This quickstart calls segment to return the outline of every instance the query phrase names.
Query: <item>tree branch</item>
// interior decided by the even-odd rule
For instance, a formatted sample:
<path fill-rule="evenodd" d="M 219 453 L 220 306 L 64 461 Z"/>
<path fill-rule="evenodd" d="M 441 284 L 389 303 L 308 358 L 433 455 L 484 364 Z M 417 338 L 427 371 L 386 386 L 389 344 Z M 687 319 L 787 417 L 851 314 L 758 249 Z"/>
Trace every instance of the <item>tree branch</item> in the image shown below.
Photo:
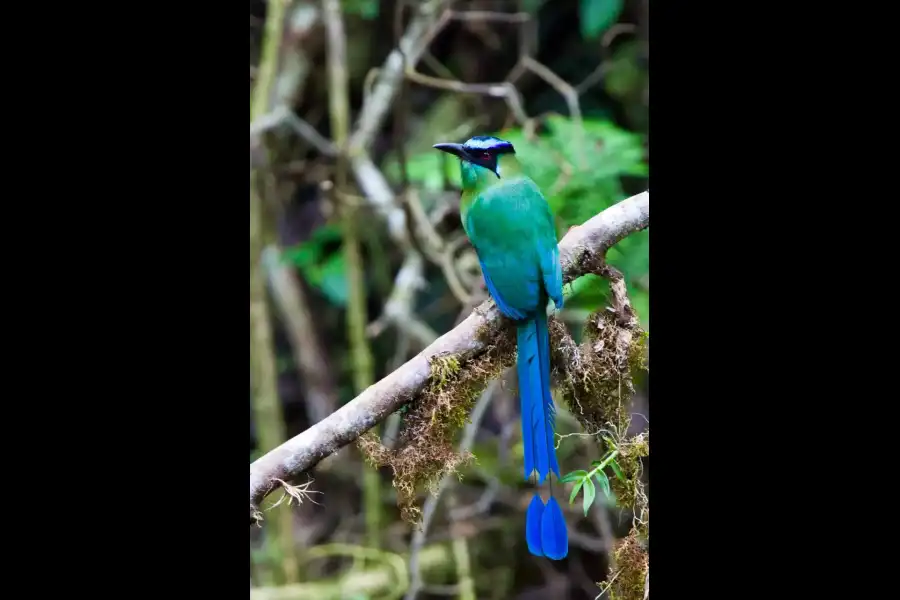
<path fill-rule="evenodd" d="M 477 335 L 486 329 L 495 331 L 501 322 L 501 317 L 492 302 L 486 302 L 470 314 L 468 318 L 388 376 L 366 389 L 353 400 L 326 418 L 260 458 L 250 465 L 250 507 L 251 523 L 262 499 L 279 485 L 276 479 L 287 481 L 316 465 L 321 460 L 353 441 L 413 398 L 427 383 L 431 374 L 430 359 L 438 355 L 455 355 L 461 359 L 467 359 L 485 349 L 484 336 Z M 568 233 L 559 244 L 564 281 L 571 281 L 586 273 L 597 272 L 603 265 L 606 251 L 625 236 L 649 227 L 649 192 L 644 192 L 614 205 Z"/>
<path fill-rule="evenodd" d="M 370 94 L 366 95 L 356 129 L 350 139 L 350 154 L 354 157 L 369 147 L 387 115 L 404 75 L 404 63 L 408 67 L 415 65 L 436 33 L 447 22 L 449 15 L 442 11 L 449 4 L 449 0 L 427 0 L 420 3 L 399 44 L 390 54 L 379 71 L 378 79 Z"/>

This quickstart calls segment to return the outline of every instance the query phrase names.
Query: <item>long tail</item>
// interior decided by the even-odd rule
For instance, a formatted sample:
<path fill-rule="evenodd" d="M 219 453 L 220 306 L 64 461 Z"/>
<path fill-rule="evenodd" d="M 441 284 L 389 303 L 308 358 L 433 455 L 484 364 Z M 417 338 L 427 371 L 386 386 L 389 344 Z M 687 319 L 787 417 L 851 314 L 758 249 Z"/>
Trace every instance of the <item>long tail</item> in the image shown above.
<path fill-rule="evenodd" d="M 524 474 L 527 481 L 537 469 L 537 480 L 540 485 L 551 471 L 559 478 L 560 474 L 554 446 L 555 410 L 550 390 L 549 334 L 546 313 L 540 312 L 534 317 L 520 322 L 517 326 L 517 363 L 524 451 Z M 567 555 L 568 539 L 565 521 L 558 503 L 552 496 L 545 507 L 537 493 L 526 513 L 526 539 L 530 551 L 534 554 L 559 560 Z"/>

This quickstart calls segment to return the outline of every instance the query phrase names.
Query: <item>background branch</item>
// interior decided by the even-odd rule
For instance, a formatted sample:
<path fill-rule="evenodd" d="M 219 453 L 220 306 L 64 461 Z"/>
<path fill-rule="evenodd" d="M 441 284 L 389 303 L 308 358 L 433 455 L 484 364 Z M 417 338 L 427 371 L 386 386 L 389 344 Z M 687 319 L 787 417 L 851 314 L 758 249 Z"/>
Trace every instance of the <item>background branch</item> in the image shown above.
<path fill-rule="evenodd" d="M 278 447 L 286 437 L 285 425 L 277 385 L 277 370 L 271 323 L 266 294 L 266 275 L 261 263 L 263 249 L 274 237 L 261 194 L 262 178 L 257 168 L 250 171 L 249 224 L 249 280 L 250 370 L 251 402 L 253 410 L 259 449 L 264 451 Z M 278 55 L 282 37 L 285 4 L 276 2 L 267 15 L 265 23 L 265 35 L 260 63 L 251 99 L 250 122 L 257 121 L 268 112 L 277 72 Z M 293 514 L 283 513 L 273 519 L 273 536 L 284 557 L 279 570 L 284 582 L 293 583 L 299 579 L 299 568 L 294 552 L 292 529 Z"/>
<path fill-rule="evenodd" d="M 358 229 L 356 205 L 343 194 L 347 191 L 347 163 L 346 154 L 349 135 L 350 108 L 346 34 L 339 0 L 323 0 L 323 19 L 327 34 L 328 97 L 332 131 L 335 144 L 339 150 L 335 172 L 334 199 L 340 212 L 343 235 L 342 245 L 346 263 L 346 276 L 348 292 L 347 319 L 347 334 L 352 357 L 354 390 L 357 394 L 371 385 L 374 374 L 373 359 L 366 334 L 367 314 L 365 282 Z M 378 548 L 380 544 L 380 481 L 377 471 L 363 466 L 364 496 L 367 543 L 368 548 Z"/>
<path fill-rule="evenodd" d="M 441 14 L 448 4 L 449 0 L 428 0 L 420 3 L 397 48 L 392 51 L 379 71 L 378 80 L 365 99 L 356 129 L 350 140 L 350 153 L 352 157 L 369 147 L 387 115 L 404 75 L 404 66 L 411 67 L 417 63 L 426 49 L 428 44 L 450 16 Z"/>
<path fill-rule="evenodd" d="M 332 413 L 337 406 L 337 390 L 329 366 L 324 358 L 326 354 L 317 336 L 306 294 L 292 267 L 284 261 L 282 253 L 274 246 L 269 246 L 264 250 L 262 258 L 268 277 L 274 305 L 286 326 L 286 330 L 301 379 L 308 413 L 312 423 L 318 422 Z"/>
<path fill-rule="evenodd" d="M 325 419 L 260 458 L 250 465 L 250 510 L 251 520 L 261 500 L 278 486 L 276 479 L 290 480 L 358 437 L 415 397 L 431 376 L 430 358 L 439 355 L 455 355 L 462 359 L 470 358 L 486 348 L 481 333 L 497 330 L 501 318 L 493 304 L 485 302 L 460 324 L 378 383 L 369 387 L 350 402 Z M 559 244 L 564 281 L 571 281 L 586 273 L 596 272 L 602 267 L 606 251 L 626 236 L 649 227 L 649 192 L 644 192 L 614 205 L 568 233 Z"/>

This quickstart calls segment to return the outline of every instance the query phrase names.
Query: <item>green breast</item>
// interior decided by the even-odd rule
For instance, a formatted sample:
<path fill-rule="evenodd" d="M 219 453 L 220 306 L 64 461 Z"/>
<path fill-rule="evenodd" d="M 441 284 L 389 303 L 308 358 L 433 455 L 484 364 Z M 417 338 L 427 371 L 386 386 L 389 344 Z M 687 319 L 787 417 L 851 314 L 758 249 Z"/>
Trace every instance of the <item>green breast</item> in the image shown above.
<path fill-rule="evenodd" d="M 467 234 L 476 246 L 487 245 L 502 251 L 531 247 L 539 240 L 556 238 L 552 217 L 547 203 L 540 190 L 532 180 L 524 176 L 518 176 L 482 191 L 464 192 L 461 204 L 461 213 L 463 224 Z"/>

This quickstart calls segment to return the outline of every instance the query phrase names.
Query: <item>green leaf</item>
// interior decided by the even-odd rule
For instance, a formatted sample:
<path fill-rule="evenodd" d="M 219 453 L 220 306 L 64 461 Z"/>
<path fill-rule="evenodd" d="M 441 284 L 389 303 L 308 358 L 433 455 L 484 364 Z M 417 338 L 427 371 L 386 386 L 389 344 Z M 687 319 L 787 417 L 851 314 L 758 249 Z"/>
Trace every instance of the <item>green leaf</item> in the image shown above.
<path fill-rule="evenodd" d="M 560 479 L 560 483 L 565 483 L 574 481 L 586 478 L 588 474 L 585 470 L 576 470 L 567 474 Z"/>
<path fill-rule="evenodd" d="M 282 253 L 283 259 L 297 267 L 303 269 L 313 266 L 321 260 L 325 245 L 331 243 L 339 242 L 341 238 L 341 229 L 336 225 L 328 224 L 316 228 L 311 234 L 309 239 L 299 245 L 287 248 Z"/>
<path fill-rule="evenodd" d="M 579 491 L 585 482 L 590 482 L 590 479 L 581 479 L 573 488 L 572 492 L 570 496 L 569 503 L 570 505 L 574 503 L 576 497 Z"/>
<path fill-rule="evenodd" d="M 565 300 L 567 308 L 581 308 L 591 312 L 595 311 L 607 304 L 609 286 L 607 282 L 598 276 L 593 274 L 587 274 L 575 280 L 570 284 L 571 296 Z"/>
<path fill-rule="evenodd" d="M 329 299 L 333 303 L 339 306 L 346 306 L 348 295 L 348 291 L 345 260 L 343 252 L 338 252 L 334 254 L 323 264 L 318 272 L 319 278 L 316 284 Z"/>
<path fill-rule="evenodd" d="M 610 488 L 608 478 L 602 471 L 595 472 L 595 477 L 604 494 L 607 499 L 610 497 Z"/>
<path fill-rule="evenodd" d="M 610 464 L 616 476 L 620 481 L 625 482 L 626 480 L 622 472 L 620 467 L 614 459 Z"/>
<path fill-rule="evenodd" d="M 615 23 L 622 11 L 623 0 L 581 0 L 581 34 L 584 39 L 589 40 L 593 39 L 601 35 Z"/>
<path fill-rule="evenodd" d="M 592 480 L 588 479 L 585 479 L 583 504 L 584 514 L 586 516 L 590 507 L 595 499 L 596 494 L 596 490 Z"/>
<path fill-rule="evenodd" d="M 581 0 L 580 9 L 581 31 L 584 38 L 588 40 L 593 39 L 601 35 L 616 22 L 623 8 L 623 0 Z"/>

